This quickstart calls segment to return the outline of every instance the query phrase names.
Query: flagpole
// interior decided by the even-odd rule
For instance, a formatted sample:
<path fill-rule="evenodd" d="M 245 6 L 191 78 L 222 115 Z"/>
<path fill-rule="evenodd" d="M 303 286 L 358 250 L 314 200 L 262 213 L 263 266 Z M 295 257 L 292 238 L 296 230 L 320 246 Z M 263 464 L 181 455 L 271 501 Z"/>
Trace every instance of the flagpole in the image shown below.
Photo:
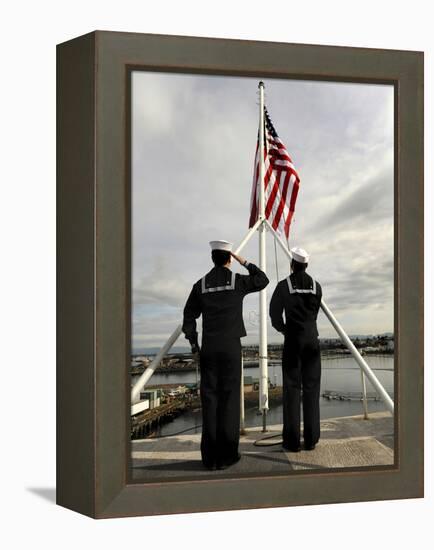
<path fill-rule="evenodd" d="M 268 369 L 267 346 L 267 321 L 266 298 L 266 288 L 259 292 L 259 311 L 260 323 L 259 346 L 259 407 L 262 411 L 263 425 L 263 431 L 266 432 L 266 418 L 268 407 Z M 266 226 L 264 222 L 265 218 L 264 157 L 264 84 L 261 80 L 258 85 L 260 98 L 259 107 L 259 185 L 260 190 L 259 197 L 259 218 L 261 221 L 259 228 L 259 266 L 262 271 L 266 272 Z"/>

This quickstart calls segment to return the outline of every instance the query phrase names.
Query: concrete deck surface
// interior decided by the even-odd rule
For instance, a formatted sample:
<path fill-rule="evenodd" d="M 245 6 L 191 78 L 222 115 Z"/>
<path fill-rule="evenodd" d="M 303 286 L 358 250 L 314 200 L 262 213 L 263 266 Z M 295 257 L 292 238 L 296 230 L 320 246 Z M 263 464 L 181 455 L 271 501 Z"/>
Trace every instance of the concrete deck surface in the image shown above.
<path fill-rule="evenodd" d="M 302 470 L 361 467 L 393 465 L 394 426 L 393 417 L 387 412 L 370 413 L 368 421 L 361 416 L 356 416 L 328 419 L 321 422 L 321 439 L 314 450 L 295 453 L 284 451 L 280 444 L 266 447 L 253 445 L 256 441 L 266 436 L 281 434 L 282 425 L 269 426 L 267 434 L 263 434 L 260 427 L 247 428 L 246 434 L 240 437 L 240 450 L 242 457 L 238 463 L 225 470 L 209 471 L 202 466 L 200 452 L 200 434 L 190 434 L 132 441 L 132 476 L 134 480 L 147 480 L 206 477 L 210 478 L 234 476 L 288 473 L 295 470 Z"/>

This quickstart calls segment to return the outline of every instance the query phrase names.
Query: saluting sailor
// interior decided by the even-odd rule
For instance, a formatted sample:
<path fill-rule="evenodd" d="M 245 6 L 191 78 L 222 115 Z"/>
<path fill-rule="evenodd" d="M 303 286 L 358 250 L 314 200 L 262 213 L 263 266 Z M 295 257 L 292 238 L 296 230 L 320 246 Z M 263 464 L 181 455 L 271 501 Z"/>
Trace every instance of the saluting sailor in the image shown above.
<path fill-rule="evenodd" d="M 200 368 L 201 376 L 200 389 L 203 421 L 201 443 L 201 455 L 204 466 L 210 469 L 223 469 L 237 462 L 242 457 L 239 453 L 241 362 L 241 343 L 240 338 L 246 335 L 242 314 L 243 297 L 249 293 L 259 291 L 266 287 L 269 281 L 266 275 L 255 265 L 232 253 L 232 243 L 222 240 L 210 242 L 212 260 L 215 268 L 194 284 L 185 306 L 182 330 L 192 346 L 192 353 L 200 351 Z M 232 257 L 249 270 L 249 275 L 241 275 L 230 270 Z M 196 320 L 201 314 L 203 323 L 202 346 L 199 350 Z"/>
<path fill-rule="evenodd" d="M 291 248 L 291 275 L 278 283 L 270 301 L 270 314 L 272 326 L 278 331 L 284 334 L 284 344 L 282 358 L 283 386 L 283 448 L 296 453 L 301 450 L 300 439 L 300 399 L 302 390 L 303 410 L 303 423 L 304 449 L 313 450 L 320 437 L 320 421 L 319 404 L 321 369 L 321 359 L 316 320 L 322 297 L 321 285 L 306 273 L 309 255 L 303 248 Z"/>

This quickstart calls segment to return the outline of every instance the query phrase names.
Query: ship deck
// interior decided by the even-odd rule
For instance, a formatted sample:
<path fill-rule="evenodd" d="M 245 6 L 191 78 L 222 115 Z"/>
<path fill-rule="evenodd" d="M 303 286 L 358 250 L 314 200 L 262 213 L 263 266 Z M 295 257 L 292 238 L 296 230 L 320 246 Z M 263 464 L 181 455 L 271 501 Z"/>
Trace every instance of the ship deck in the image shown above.
<path fill-rule="evenodd" d="M 240 437 L 240 445 L 241 461 L 227 469 L 211 471 L 202 466 L 200 452 L 200 433 L 190 433 L 164 437 L 136 440 L 132 441 L 132 479 L 139 481 L 152 481 L 182 478 L 196 478 L 243 477 L 247 475 L 278 475 L 303 470 L 316 470 L 381 466 L 394 466 L 394 421 L 392 415 L 387 412 L 371 413 L 366 421 L 362 416 L 354 416 L 326 419 L 321 422 L 321 438 L 315 449 L 311 451 L 303 450 L 297 453 L 285 451 L 280 444 L 271 446 L 258 446 L 254 443 L 268 436 L 281 434 L 282 425 L 269 426 L 267 432 L 263 433 L 261 427 L 246 428 L 246 433 Z"/>

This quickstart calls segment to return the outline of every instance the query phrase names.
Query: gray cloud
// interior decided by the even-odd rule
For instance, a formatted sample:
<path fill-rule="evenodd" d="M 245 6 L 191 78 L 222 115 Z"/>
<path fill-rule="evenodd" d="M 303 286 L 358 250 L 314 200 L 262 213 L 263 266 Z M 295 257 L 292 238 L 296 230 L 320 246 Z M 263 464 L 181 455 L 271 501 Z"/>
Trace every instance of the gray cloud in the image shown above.
<path fill-rule="evenodd" d="M 367 220 L 374 220 L 375 224 L 384 219 L 390 221 L 393 217 L 392 187 L 393 177 L 393 165 L 391 160 L 390 166 L 387 166 L 371 176 L 371 178 L 357 186 L 350 186 L 349 191 L 345 188 L 338 198 L 339 202 L 316 220 L 311 230 L 314 231 L 319 231 L 324 228 L 334 228 L 344 225 L 363 223 Z"/>
<path fill-rule="evenodd" d="M 179 278 L 179 274 L 169 268 L 167 259 L 161 256 L 157 256 L 151 260 L 152 264 L 151 270 L 136 281 L 133 288 L 133 301 L 135 306 L 149 304 L 159 304 L 168 306 L 177 307 L 186 299 L 189 284 Z"/>

